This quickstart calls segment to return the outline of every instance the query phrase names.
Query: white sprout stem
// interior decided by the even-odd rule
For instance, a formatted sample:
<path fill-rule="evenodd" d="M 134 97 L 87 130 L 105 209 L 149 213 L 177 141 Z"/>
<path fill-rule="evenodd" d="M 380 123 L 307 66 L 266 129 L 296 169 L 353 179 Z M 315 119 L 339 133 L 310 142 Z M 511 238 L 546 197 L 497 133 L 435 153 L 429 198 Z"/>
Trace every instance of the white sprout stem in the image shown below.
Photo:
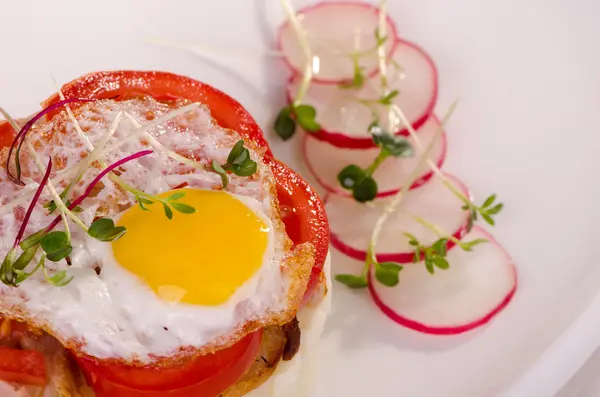
<path fill-rule="evenodd" d="M 281 51 L 273 50 L 257 50 L 239 47 L 234 50 L 230 49 L 226 52 L 222 51 L 222 49 L 207 45 L 190 44 L 179 41 L 165 39 L 152 37 L 145 40 L 147 43 L 168 48 L 176 49 L 188 52 L 201 57 L 206 57 L 209 55 L 213 55 L 223 57 L 225 56 L 238 57 L 242 56 L 247 57 L 251 57 L 262 56 L 279 58 L 284 56 Z"/>
<path fill-rule="evenodd" d="M 175 118 L 199 107 L 201 103 L 196 102 L 191 104 L 190 104 L 174 110 L 144 125 L 140 128 L 130 133 L 127 137 L 100 151 L 97 157 L 103 157 L 107 154 L 112 152 L 125 144 L 138 139 L 149 130 Z"/>
<path fill-rule="evenodd" d="M 402 200 L 406 193 L 410 188 L 418 176 L 420 171 L 427 159 L 437 140 L 441 137 L 444 127 L 456 108 L 457 102 L 454 102 L 444 117 L 436 131 L 432 139 L 422 153 L 418 163 L 411 173 L 409 178 L 403 185 L 402 189 L 396 194 L 388 206 L 385 207 L 383 213 L 377 221 L 370 240 L 368 251 L 367 265 L 366 270 L 368 271 L 371 262 L 377 263 L 375 251 L 379 236 L 390 215 L 399 209 Z"/>
<path fill-rule="evenodd" d="M 74 125 L 75 128 L 80 137 L 83 140 L 89 152 L 93 151 L 94 147 L 87 136 L 81 128 L 76 118 L 75 117 L 69 104 L 65 104 L 65 108 L 69 117 Z M 57 89 L 58 95 L 63 102 L 66 98 L 56 80 L 52 78 Z"/>
<path fill-rule="evenodd" d="M 88 228 L 77 216 L 70 211 L 66 205 L 62 200 L 53 183 L 49 180 L 47 184 L 47 187 L 51 194 L 56 205 L 59 210 L 65 226 L 68 235 L 70 236 L 67 220 L 67 216 L 75 223 L 87 232 Z M 45 169 L 33 147 L 29 141 L 26 141 L 27 147 L 40 173 L 44 173 Z"/>
<path fill-rule="evenodd" d="M 470 205 L 472 201 L 456 188 L 448 179 L 437 165 L 429 156 L 426 156 L 426 161 L 428 166 L 451 192 L 465 204 Z M 396 104 L 391 107 L 406 127 L 420 155 L 423 155 L 423 145 L 418 136 L 416 131 L 408 120 L 403 111 Z"/>
<path fill-rule="evenodd" d="M 424 219 L 414 214 L 404 211 L 408 215 L 414 220 L 418 223 L 429 229 L 431 231 L 439 238 L 446 238 L 454 243 L 459 246 L 462 245 L 461 241 L 456 238 L 451 234 L 447 233 L 439 227 Z"/>
<path fill-rule="evenodd" d="M 305 33 L 302 27 L 299 19 L 292 6 L 288 0 L 281 0 L 281 2 L 294 30 L 295 31 L 306 59 L 302 82 L 297 92 L 293 105 L 297 106 L 301 104 L 308 91 L 314 72 L 313 67 L 313 59 L 312 52 Z"/>
<path fill-rule="evenodd" d="M 154 120 L 128 135 L 128 137 L 101 151 L 98 157 L 103 157 L 107 154 L 117 149 L 124 144 L 136 139 L 146 131 L 192 110 L 200 106 L 200 103 L 193 103 L 174 110 L 173 111 Z M 38 187 L 32 187 L 27 189 L 15 199 L 0 206 L 0 215 L 4 214 L 19 205 L 26 202 Z M 87 162 L 87 159 L 83 159 L 76 166 L 57 175 L 50 180 L 56 185 L 66 179 L 71 177 L 75 174 L 82 162 Z"/>
<path fill-rule="evenodd" d="M 86 231 L 87 231 L 86 225 L 74 214 L 68 209 L 60 197 L 51 180 L 48 180 L 47 187 L 51 194 L 59 210 L 65 226 L 68 235 L 70 236 L 67 219 L 65 215 L 69 216 L 72 220 Z M 38 171 L 43 174 L 45 172 L 45 168 L 41 162 L 30 141 L 26 140 L 28 150 L 33 159 Z M 21 129 L 21 127 L 15 119 L 2 108 L 0 108 L 0 112 L 12 128 L 17 134 Z"/>
<path fill-rule="evenodd" d="M 388 86 L 387 66 L 386 61 L 385 45 L 382 43 L 377 47 L 378 61 L 378 65 L 380 73 L 381 79 L 381 85 L 384 90 L 384 94 L 387 94 Z M 387 0 L 381 0 L 379 8 L 379 15 L 378 34 L 380 38 L 386 37 L 387 31 Z"/>
<path fill-rule="evenodd" d="M 145 137 L 154 148 L 163 152 L 169 157 L 175 160 L 192 167 L 198 169 L 203 169 L 204 165 L 202 164 L 187 158 L 171 150 L 165 146 L 147 131 L 146 131 L 144 135 Z M 140 122 L 131 114 L 129 112 L 125 112 L 125 115 L 137 129 L 142 126 Z"/>
<path fill-rule="evenodd" d="M 95 161 L 99 161 L 100 165 L 105 169 L 108 165 L 103 161 L 104 156 L 98 155 L 106 146 L 118 128 L 123 114 L 122 110 L 117 115 L 113 121 L 106 136 L 103 139 L 95 148 L 92 145 L 92 150 L 88 157 L 83 161 L 79 163 L 78 171 L 74 180 L 72 183 L 74 184 L 78 182 L 88 169 Z"/>

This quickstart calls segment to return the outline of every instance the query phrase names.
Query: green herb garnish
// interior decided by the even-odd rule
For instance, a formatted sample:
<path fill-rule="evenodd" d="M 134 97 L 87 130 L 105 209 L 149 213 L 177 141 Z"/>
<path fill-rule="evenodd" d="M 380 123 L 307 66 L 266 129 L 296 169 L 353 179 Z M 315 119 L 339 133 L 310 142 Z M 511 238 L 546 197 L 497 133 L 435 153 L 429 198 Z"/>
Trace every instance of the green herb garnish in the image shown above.
<path fill-rule="evenodd" d="M 105 242 L 115 241 L 126 233 L 126 228 L 122 226 L 115 226 L 114 221 L 108 218 L 101 218 L 94 221 L 91 225 L 88 230 L 88 235 L 100 241 Z"/>
<path fill-rule="evenodd" d="M 229 171 L 238 176 L 247 177 L 254 175 L 257 171 L 258 167 L 257 163 L 251 159 L 249 150 L 244 147 L 244 140 L 239 140 L 231 150 L 228 156 L 226 164 L 222 165 L 213 160 L 211 164 L 213 171 L 220 175 L 222 182 L 222 189 L 225 189 L 229 185 L 228 172 Z"/>
<path fill-rule="evenodd" d="M 284 140 L 290 139 L 294 134 L 296 130 L 296 124 L 298 124 L 305 130 L 309 132 L 317 132 L 322 128 L 316 120 L 316 111 L 313 106 L 302 104 L 296 105 L 292 104 L 283 108 L 278 115 L 275 124 L 275 130 L 278 136 Z"/>
<path fill-rule="evenodd" d="M 359 64 L 360 56 L 355 54 L 352 58 L 353 64 L 353 71 L 354 69 L 353 79 L 350 81 L 343 82 L 338 86 L 343 89 L 359 89 L 363 87 L 366 78 L 364 74 L 364 67 Z"/>
<path fill-rule="evenodd" d="M 478 218 L 478 214 L 482 217 L 485 222 L 492 226 L 496 225 L 495 224 L 495 219 L 492 217 L 496 215 L 503 209 L 503 203 L 494 203 L 497 197 L 495 193 L 486 198 L 486 199 L 481 206 L 477 206 L 470 201 L 462 206 L 462 209 L 470 211 L 467 228 L 467 231 L 471 231 L 472 227 L 474 223 Z"/>
<path fill-rule="evenodd" d="M 372 201 L 376 197 L 378 190 L 377 184 L 372 175 L 388 157 L 410 157 L 414 155 L 413 149 L 409 142 L 404 137 L 392 135 L 383 131 L 378 124 L 374 123 L 370 126 L 370 131 L 373 141 L 381 150 L 370 166 L 364 169 L 354 164 L 349 165 L 342 169 L 338 175 L 338 181 L 343 188 L 351 191 L 355 201 L 362 202 Z"/>

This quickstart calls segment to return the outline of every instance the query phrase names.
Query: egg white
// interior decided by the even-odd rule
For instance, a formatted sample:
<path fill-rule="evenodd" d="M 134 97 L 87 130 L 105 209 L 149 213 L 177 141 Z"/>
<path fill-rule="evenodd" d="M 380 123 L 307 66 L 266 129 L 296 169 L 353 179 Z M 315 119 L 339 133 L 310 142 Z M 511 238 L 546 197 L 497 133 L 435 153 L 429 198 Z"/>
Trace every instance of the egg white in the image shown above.
<path fill-rule="evenodd" d="M 183 347 L 200 347 L 219 338 L 234 334 L 248 321 L 263 319 L 286 308 L 289 303 L 287 293 L 292 281 L 286 278 L 280 267 L 288 254 L 285 247 L 288 240 L 280 224 L 275 224 L 273 200 L 270 189 L 273 183 L 267 166 L 261 162 L 259 153 L 251 152 L 251 156 L 259 165 L 258 178 L 252 180 L 231 175 L 228 191 L 244 203 L 269 226 L 268 244 L 260 269 L 222 305 L 210 307 L 168 303 L 157 297 L 151 289 L 138 278 L 120 266 L 114 258 L 110 244 L 96 241 L 71 222 L 73 249 L 71 257 L 73 265 L 67 268 L 65 263 L 49 264 L 57 270 L 64 269 L 75 279 L 65 287 L 55 287 L 46 282 L 40 272 L 16 288 L 0 284 L 0 309 L 5 312 L 21 312 L 24 320 L 45 325 L 62 343 L 75 341 L 81 343 L 81 351 L 99 358 L 120 358 L 126 360 L 150 361 L 152 356 L 170 356 Z M 207 108 L 199 107 L 192 112 L 149 131 L 154 137 L 171 150 L 203 159 L 213 159 L 222 164 L 240 135 L 216 126 Z M 171 189 L 184 181 L 191 187 L 209 189 L 220 185 L 220 178 L 216 173 L 202 169 L 193 169 L 176 161 L 157 150 L 151 155 L 123 165 L 121 179 L 151 194 L 157 194 Z M 84 105 L 79 115 L 79 122 L 93 145 L 100 143 L 119 113 L 125 110 L 143 121 L 150 108 L 157 118 L 173 110 L 151 99 L 138 99 L 124 102 L 104 101 L 92 104 L 89 111 Z M 8 251 L 19 226 L 12 212 L 12 207 L 27 190 L 37 186 L 37 181 L 26 177 L 26 188 L 17 187 L 8 181 L 4 169 L 0 169 L 0 237 L 0 256 Z M 97 196 L 86 199 L 79 217 L 89 225 L 100 210 L 116 220 L 121 214 L 113 208 L 103 208 L 107 202 L 117 202 L 122 206 L 134 205 L 134 198 L 119 191 L 113 182 L 104 177 L 104 187 Z M 42 142 L 37 151 L 41 157 L 61 153 L 71 167 L 79 161 L 85 147 L 73 144 L 79 138 L 65 134 L 48 143 Z M 108 164 L 147 147 L 142 138 L 117 147 L 118 140 L 131 135 L 138 127 L 124 119 L 116 130 L 108 145 L 117 148 L 105 158 Z M 53 216 L 48 216 L 42 206 L 37 204 L 26 234 L 35 232 L 49 223 Z M 30 131 L 32 142 L 53 130 L 53 125 L 49 124 Z M 83 187 L 89 182 L 98 171 L 93 169 L 84 176 Z M 66 130 L 75 135 L 75 128 L 66 120 Z M 46 190 L 42 197 L 45 201 L 52 199 Z M 102 268 L 99 276 L 95 271 L 96 264 Z M 198 280 L 199 284 L 211 280 Z"/>

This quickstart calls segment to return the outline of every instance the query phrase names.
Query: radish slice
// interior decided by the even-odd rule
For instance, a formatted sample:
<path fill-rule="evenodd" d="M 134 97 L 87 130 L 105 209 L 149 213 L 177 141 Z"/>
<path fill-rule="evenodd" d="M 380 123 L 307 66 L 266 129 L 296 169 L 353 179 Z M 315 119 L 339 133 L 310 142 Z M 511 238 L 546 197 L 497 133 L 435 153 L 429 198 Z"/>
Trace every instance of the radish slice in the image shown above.
<path fill-rule="evenodd" d="M 357 60 L 367 76 L 375 75 L 378 71 L 377 41 L 375 36 L 375 32 L 379 25 L 379 9 L 371 4 L 349 2 L 321 3 L 299 10 L 298 15 L 311 50 L 313 58 L 314 81 L 329 84 L 336 84 L 353 79 L 355 66 L 351 54 L 359 52 L 367 52 Z M 300 44 L 298 35 L 289 19 L 279 27 L 278 39 L 279 47 L 282 52 L 289 67 L 298 74 L 303 74 L 306 62 L 305 56 Z M 388 56 L 392 52 L 398 34 L 395 25 L 391 19 L 386 17 L 386 34 L 388 38 L 384 44 Z"/>
<path fill-rule="evenodd" d="M 374 279 L 373 274 L 369 274 L 369 288 L 374 301 L 387 316 L 401 325 L 423 333 L 446 335 L 462 333 L 486 324 L 506 306 L 514 296 L 517 286 L 517 275 L 513 262 L 507 253 L 488 232 L 478 227 L 473 227 L 472 231 L 464 237 L 468 240 L 484 238 L 490 241 L 474 248 L 472 252 L 466 252 L 460 249 L 453 250 L 446 255 L 451 267 L 447 270 L 437 270 L 434 276 L 428 273 L 423 263 L 405 266 L 400 273 L 400 283 L 395 287 L 386 287 Z"/>
<path fill-rule="evenodd" d="M 317 112 L 316 120 L 320 123 L 322 129 L 313 135 L 317 138 L 329 142 L 337 147 L 348 148 L 368 148 L 374 146 L 368 132 L 369 126 L 373 120 L 374 111 L 385 126 L 388 119 L 388 107 L 381 104 L 366 105 L 358 101 L 357 98 L 376 102 L 381 96 L 381 84 L 378 76 L 366 80 L 363 87 L 358 90 L 341 88 L 337 86 L 312 83 L 303 103 L 313 106 Z M 413 44 L 400 40 L 392 55 L 393 62 L 388 63 L 388 71 L 390 90 L 396 90 L 400 93 L 394 98 L 393 103 L 402 109 L 407 118 L 415 129 L 422 125 L 430 115 L 436 102 L 438 93 L 438 76 L 433 62 L 425 52 Z M 302 76 L 292 76 L 288 83 L 288 100 L 291 102 L 302 80 Z M 396 133 L 408 135 L 405 126 L 398 120 L 399 126 Z M 394 65 L 399 65 L 401 69 Z"/>
<path fill-rule="evenodd" d="M 463 202 L 452 193 L 438 176 L 434 176 L 428 183 L 407 193 L 400 210 L 391 215 L 383 228 L 375 251 L 380 262 L 389 261 L 404 263 L 413 262 L 414 248 L 408 243 L 408 239 L 403 233 L 407 232 L 413 235 L 425 246 L 431 246 L 439 237 L 429 229 L 414 220 L 413 216 L 417 216 L 438 227 L 445 233 L 450 233 L 460 240 L 466 231 L 469 213 L 462 209 Z M 372 232 L 385 207 L 393 198 L 377 199 L 367 204 L 358 203 L 352 197 L 329 195 L 325 199 L 330 228 L 332 245 L 346 255 L 359 260 L 366 260 L 366 252 Z M 470 193 L 464 184 L 454 176 L 444 174 L 450 183 L 469 198 Z M 452 242 L 448 242 L 448 249 L 453 246 Z"/>
<path fill-rule="evenodd" d="M 331 193 L 350 196 L 350 192 L 342 188 L 337 179 L 338 174 L 346 165 L 355 164 L 364 169 L 370 165 L 379 153 L 379 148 L 363 149 L 347 149 L 335 147 L 328 143 L 317 139 L 307 133 L 303 139 L 303 155 L 308 168 L 320 185 Z M 407 158 L 389 158 L 377 169 L 373 175 L 378 184 L 379 192 L 377 197 L 385 197 L 395 194 L 404 185 L 419 161 L 419 156 Z M 436 133 L 440 125 L 437 117 L 433 116 L 419 129 L 419 137 L 423 145 L 427 146 Z M 440 139 L 434 144 L 430 156 L 440 169 L 444 163 L 447 147 L 447 138 L 444 132 Z M 431 178 L 432 172 L 428 166 L 424 164 L 421 172 L 413 184 L 411 189 L 422 185 Z M 412 143 L 413 139 L 407 138 Z"/>

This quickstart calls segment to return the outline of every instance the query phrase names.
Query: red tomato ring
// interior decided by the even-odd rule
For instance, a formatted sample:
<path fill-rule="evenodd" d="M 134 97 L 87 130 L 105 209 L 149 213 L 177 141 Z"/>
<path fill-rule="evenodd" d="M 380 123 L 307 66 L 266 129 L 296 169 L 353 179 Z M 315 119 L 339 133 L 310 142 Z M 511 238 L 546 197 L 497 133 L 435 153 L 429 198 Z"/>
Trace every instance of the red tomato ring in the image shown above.
<path fill-rule="evenodd" d="M 194 358 L 184 363 L 167 367 L 140 367 L 116 363 L 110 360 L 103 360 L 87 356 L 74 356 L 85 376 L 88 383 L 94 390 L 97 397 L 156 397 L 168 395 L 170 397 L 213 397 L 221 393 L 234 384 L 245 374 L 259 354 L 263 333 L 263 329 L 247 335 L 240 341 L 228 348 Z"/>

